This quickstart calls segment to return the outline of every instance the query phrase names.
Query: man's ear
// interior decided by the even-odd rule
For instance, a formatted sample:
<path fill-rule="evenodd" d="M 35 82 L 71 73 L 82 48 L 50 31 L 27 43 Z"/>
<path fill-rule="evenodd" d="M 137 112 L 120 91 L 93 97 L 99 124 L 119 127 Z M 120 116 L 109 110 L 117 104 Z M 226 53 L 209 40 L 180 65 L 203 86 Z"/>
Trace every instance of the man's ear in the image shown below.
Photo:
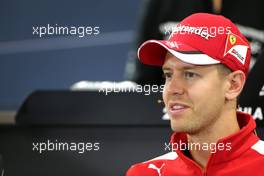
<path fill-rule="evenodd" d="M 227 76 L 227 89 L 225 95 L 226 99 L 229 100 L 233 100 L 237 98 L 241 92 L 244 86 L 246 79 L 245 73 L 240 70 L 238 70 L 231 73 Z"/>

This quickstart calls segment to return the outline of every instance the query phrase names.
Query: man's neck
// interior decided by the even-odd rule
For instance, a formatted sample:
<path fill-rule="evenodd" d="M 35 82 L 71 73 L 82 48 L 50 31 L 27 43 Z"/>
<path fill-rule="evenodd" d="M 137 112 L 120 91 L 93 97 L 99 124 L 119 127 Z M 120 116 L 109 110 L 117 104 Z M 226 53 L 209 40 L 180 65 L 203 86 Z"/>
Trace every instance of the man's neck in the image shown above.
<path fill-rule="evenodd" d="M 199 133 L 192 134 L 188 134 L 188 142 L 190 143 L 204 145 L 202 144 L 206 144 L 209 146 L 213 143 L 217 143 L 219 139 L 226 137 L 240 130 L 236 115 L 236 112 L 231 112 L 222 114 L 220 118 L 219 119 L 205 129 L 198 132 Z M 213 152 L 212 149 L 206 150 L 199 149 L 201 150 L 199 150 L 190 148 L 190 153 L 194 161 L 202 167 L 204 170 L 209 159 L 211 153 Z"/>

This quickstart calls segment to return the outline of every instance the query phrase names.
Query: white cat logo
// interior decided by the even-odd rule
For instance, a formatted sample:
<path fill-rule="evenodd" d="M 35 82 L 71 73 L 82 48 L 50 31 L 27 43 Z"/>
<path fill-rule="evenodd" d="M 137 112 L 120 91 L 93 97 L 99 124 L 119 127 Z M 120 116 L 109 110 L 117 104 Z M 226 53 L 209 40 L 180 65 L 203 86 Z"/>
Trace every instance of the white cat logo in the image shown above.
<path fill-rule="evenodd" d="M 164 162 L 160 168 L 157 167 L 153 164 L 149 164 L 148 168 L 156 170 L 158 172 L 158 176 L 161 176 L 161 170 L 164 166 L 165 164 Z"/>

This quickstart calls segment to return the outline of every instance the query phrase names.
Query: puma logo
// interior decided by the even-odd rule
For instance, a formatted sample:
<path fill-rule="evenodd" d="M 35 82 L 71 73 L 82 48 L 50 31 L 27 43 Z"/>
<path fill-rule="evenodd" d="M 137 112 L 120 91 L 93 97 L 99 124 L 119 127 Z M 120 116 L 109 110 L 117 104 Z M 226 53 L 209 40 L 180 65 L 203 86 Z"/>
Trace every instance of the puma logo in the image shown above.
<path fill-rule="evenodd" d="M 158 172 L 158 176 L 161 176 L 161 170 L 164 166 L 165 164 L 164 162 L 160 168 L 159 168 L 153 164 L 149 164 L 148 167 L 148 168 L 156 170 Z"/>

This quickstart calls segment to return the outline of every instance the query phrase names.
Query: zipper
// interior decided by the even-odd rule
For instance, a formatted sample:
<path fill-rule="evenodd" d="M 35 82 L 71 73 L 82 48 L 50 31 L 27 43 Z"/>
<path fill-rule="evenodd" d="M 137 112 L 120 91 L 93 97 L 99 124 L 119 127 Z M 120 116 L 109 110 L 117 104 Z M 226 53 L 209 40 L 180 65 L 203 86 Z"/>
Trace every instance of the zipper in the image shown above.
<path fill-rule="evenodd" d="M 211 153 L 209 156 L 209 158 L 204 171 L 203 170 L 200 165 L 199 165 L 193 160 L 187 157 L 183 154 L 182 154 L 184 158 L 193 164 L 199 169 L 200 173 L 199 175 L 203 176 L 207 176 L 208 174 L 207 175 L 208 169 L 209 168 L 211 161 L 212 163 L 212 159 L 214 154 Z"/>
<path fill-rule="evenodd" d="M 208 169 L 209 168 L 211 161 L 212 163 L 212 159 L 214 154 L 212 152 L 209 156 L 209 158 L 204 171 L 203 174 L 203 176 L 207 176 L 208 174 L 207 175 Z"/>

